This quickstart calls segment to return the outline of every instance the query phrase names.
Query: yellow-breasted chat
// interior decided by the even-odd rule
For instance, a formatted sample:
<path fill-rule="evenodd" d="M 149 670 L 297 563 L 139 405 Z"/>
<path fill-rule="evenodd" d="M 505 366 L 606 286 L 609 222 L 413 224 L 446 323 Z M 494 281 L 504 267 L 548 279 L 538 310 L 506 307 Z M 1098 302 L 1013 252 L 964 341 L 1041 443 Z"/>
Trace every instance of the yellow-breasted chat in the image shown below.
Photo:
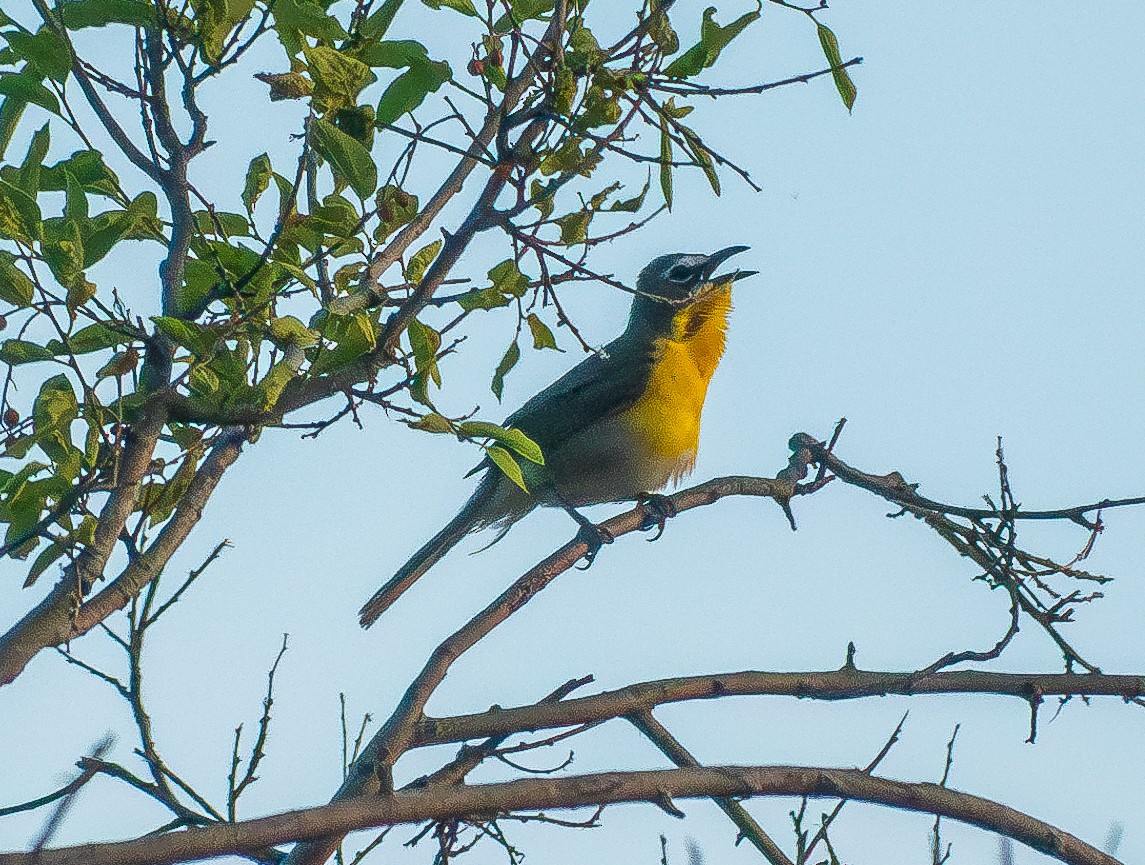
<path fill-rule="evenodd" d="M 593 526 L 574 509 L 591 504 L 642 499 L 691 472 L 699 443 L 701 415 L 709 383 L 723 355 L 732 284 L 756 271 L 715 272 L 723 262 L 749 247 L 731 246 L 709 255 L 680 253 L 658 256 L 640 272 L 627 326 L 621 335 L 530 399 L 506 419 L 504 426 L 519 429 L 540 446 L 544 464 L 522 463 L 527 493 L 486 460 L 474 471 L 485 471 L 474 493 L 454 518 L 407 561 L 360 610 L 360 623 L 367 628 L 405 591 L 467 534 L 490 525 L 506 529 L 538 505 L 564 507 L 587 529 Z"/>

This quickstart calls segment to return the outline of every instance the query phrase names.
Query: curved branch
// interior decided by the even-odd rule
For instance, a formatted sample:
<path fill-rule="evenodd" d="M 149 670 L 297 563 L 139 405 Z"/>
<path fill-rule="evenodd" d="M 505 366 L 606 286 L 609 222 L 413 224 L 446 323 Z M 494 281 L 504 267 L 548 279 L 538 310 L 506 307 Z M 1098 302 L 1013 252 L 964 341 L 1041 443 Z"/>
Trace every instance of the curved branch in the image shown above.
<path fill-rule="evenodd" d="M 299 840 L 315 839 L 371 827 L 461 818 L 476 814 L 562 809 L 629 802 L 650 802 L 703 797 L 799 796 L 860 801 L 957 820 L 1016 840 L 1071 865 L 1119 865 L 1117 860 L 1055 826 L 998 802 L 930 783 L 913 783 L 872 776 L 858 769 L 778 766 L 723 767 L 616 772 L 557 778 L 532 778 L 496 784 L 447 786 L 356 799 L 252 820 L 124 841 L 0 855 L 0 865 L 162 865 L 216 857 Z"/>
<path fill-rule="evenodd" d="M 81 606 L 82 597 L 102 574 L 116 538 L 135 509 L 140 484 L 147 471 L 163 422 L 162 415 L 142 423 L 134 432 L 135 440 L 127 447 L 121 466 L 122 480 L 105 505 L 96 528 L 95 541 L 64 574 L 45 599 L 0 638 L 0 685 L 8 684 L 20 674 L 31 659 L 43 649 L 66 642 L 90 630 L 127 602 L 159 573 L 199 521 L 203 508 L 226 470 L 237 458 L 246 439 L 246 430 L 239 428 L 224 431 L 193 479 L 178 508 L 147 551 L 132 562 L 109 585 Z"/>
<path fill-rule="evenodd" d="M 487 607 L 439 645 L 407 690 L 391 716 L 363 750 L 348 772 L 333 801 L 342 801 L 392 788 L 392 766 L 401 755 L 414 745 L 417 726 L 427 702 L 452 665 L 461 655 L 527 603 L 558 576 L 573 567 L 588 551 L 588 544 L 576 537 L 524 574 Z M 801 491 L 797 482 L 806 476 L 808 452 L 800 449 L 792 457 L 788 466 L 774 479 L 734 476 L 716 479 L 669 496 L 676 513 L 712 503 L 727 495 L 752 495 L 774 498 L 787 512 L 787 501 Z M 657 516 L 647 505 L 640 505 L 601 524 L 601 528 L 614 538 L 639 530 Z M 316 843 L 298 845 L 287 859 L 289 865 L 301 865 L 326 861 L 339 839 L 328 838 Z"/>
<path fill-rule="evenodd" d="M 917 484 L 909 484 L 897 470 L 885 475 L 874 475 L 852 467 L 837 457 L 827 446 L 805 433 L 797 433 L 791 440 L 792 447 L 807 448 L 813 455 L 815 462 L 823 465 L 846 483 L 859 487 L 906 508 L 938 512 L 950 516 L 958 516 L 970 519 L 1069 520 L 1091 530 L 1096 526 L 1084 516 L 1097 511 L 1145 504 L 1145 496 L 1103 500 L 1094 503 L 1049 510 L 1007 510 L 971 508 L 939 502 L 917 494 Z"/>
<path fill-rule="evenodd" d="M 102 576 L 120 534 L 134 510 L 142 481 L 146 475 L 166 419 L 162 411 L 157 409 L 147 413 L 129 432 L 118 467 L 118 481 L 101 510 L 92 542 L 65 571 L 57 583 L 42 601 L 0 637 L 0 686 L 10 683 L 20 674 L 31 659 L 44 648 L 66 642 L 71 635 L 73 613 L 91 587 Z"/>
<path fill-rule="evenodd" d="M 656 680 L 555 703 L 541 703 L 444 718 L 424 718 L 416 724 L 413 748 L 592 723 L 644 713 L 662 704 L 736 696 L 784 696 L 820 700 L 845 700 L 887 695 L 964 694 L 1012 696 L 1027 701 L 1037 696 L 1111 696 L 1127 699 L 1145 695 L 1145 676 L 1090 674 L 1032 674 L 961 670 L 927 674 L 869 671 L 846 667 L 841 670 L 813 672 L 765 672 L 749 671 Z"/>

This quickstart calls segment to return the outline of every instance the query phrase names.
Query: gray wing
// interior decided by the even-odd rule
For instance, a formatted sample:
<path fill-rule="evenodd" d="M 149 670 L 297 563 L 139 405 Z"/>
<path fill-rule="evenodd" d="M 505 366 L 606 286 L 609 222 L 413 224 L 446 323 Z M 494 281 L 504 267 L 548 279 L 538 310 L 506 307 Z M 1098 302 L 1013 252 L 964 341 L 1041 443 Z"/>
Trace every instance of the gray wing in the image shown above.
<path fill-rule="evenodd" d="M 652 346 L 629 347 L 628 343 L 617 340 L 605 348 L 605 356 L 598 354 L 587 358 L 552 384 L 542 390 L 506 419 L 505 425 L 519 429 L 536 442 L 543 451 L 553 449 L 586 427 L 620 413 L 636 402 L 644 392 L 652 372 L 654 357 Z"/>

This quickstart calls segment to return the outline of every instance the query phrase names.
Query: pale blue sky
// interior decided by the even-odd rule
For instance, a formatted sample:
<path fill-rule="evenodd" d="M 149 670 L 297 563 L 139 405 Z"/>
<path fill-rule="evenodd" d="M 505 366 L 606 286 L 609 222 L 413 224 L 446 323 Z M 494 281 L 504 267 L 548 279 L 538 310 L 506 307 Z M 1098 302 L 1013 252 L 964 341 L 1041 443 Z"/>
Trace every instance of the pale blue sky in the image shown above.
<path fill-rule="evenodd" d="M 864 55 L 853 116 L 845 112 L 829 80 L 697 109 L 701 129 L 765 188 L 757 195 L 727 174 L 722 198 L 713 198 L 702 177 L 678 177 L 675 211 L 601 252 L 598 264 L 630 282 L 643 262 L 663 252 L 751 244 L 740 264 L 762 274 L 739 285 L 726 358 L 711 388 L 696 476 L 778 471 L 794 431 L 826 435 L 840 415 L 850 419 L 838 453 L 869 471 L 900 470 L 932 497 L 969 504 L 995 489 L 994 437 L 1003 435 L 1018 501 L 1031 508 L 1145 493 L 1140 386 L 1145 278 L 1143 73 L 1137 60 L 1145 19 L 1142 4 L 915 4 L 841 1 L 822 17 L 838 33 L 844 56 Z M 435 643 L 572 530 L 562 513 L 533 514 L 494 549 L 470 559 L 481 539 L 464 543 L 366 634 L 357 630 L 356 608 L 469 495 L 472 452 L 445 439 L 410 432 L 376 412 L 361 432 L 344 423 L 314 441 L 270 431 L 235 466 L 173 571 L 185 572 L 224 536 L 236 542 L 154 636 L 146 667 L 157 736 L 171 764 L 207 791 L 223 794 L 233 726 L 257 720 L 266 670 L 285 631 L 292 646 L 280 669 L 269 755 L 247 802 L 247 816 L 324 801 L 339 782 L 338 692 L 345 691 L 352 712 L 384 717 Z M 1004 629 L 1008 606 L 918 522 L 885 520 L 887 505 L 838 484 L 796 504 L 796 534 L 771 503 L 735 499 L 681 516 L 655 545 L 631 536 L 605 550 L 591 571 L 570 573 L 459 662 L 428 708 L 437 715 L 534 700 L 568 678 L 593 673 L 600 688 L 669 675 L 744 669 L 818 669 L 838 666 L 853 639 L 860 667 L 914 670 L 951 649 L 988 647 Z M 1099 844 L 1114 820 L 1125 822 L 1124 861 L 1145 859 L 1139 815 L 1145 796 L 1145 713 L 1111 699 L 1071 704 L 1027 746 L 1028 710 L 1016 700 L 948 697 L 825 704 L 761 698 L 669 707 L 656 714 L 704 762 L 863 765 L 909 707 L 905 737 L 882 767 L 895 778 L 937 780 L 953 724 L 962 722 L 951 785 L 1015 805 Z M 115 756 L 130 760 L 130 719 L 108 689 L 45 653 L 17 683 L 0 691 L 0 804 L 44 793 L 107 730 L 122 732 Z M 614 808 L 593 833 L 517 827 L 513 836 L 536 863 L 659 862 L 658 833 L 668 834 L 673 862 L 685 862 L 684 839 L 696 838 L 711 865 L 759 862 L 713 805 L 693 802 L 683 823 L 649 806 Z M 1108 672 L 1142 672 L 1143 513 L 1113 512 L 1090 565 L 1119 577 L 1100 604 L 1080 612 L 1067 634 Z M 234 187 L 253 154 L 288 154 L 296 108 L 260 104 L 261 85 L 245 83 L 214 95 L 216 147 L 203 159 L 205 186 Z M 772 80 L 823 66 L 815 34 L 800 17 L 773 8 L 729 50 L 710 80 L 730 85 Z M 831 833 L 838 850 L 853 864 L 928 862 L 929 819 L 851 805 Z M 489 371 L 511 336 L 511 323 L 491 315 L 463 356 L 445 363 L 444 410 L 503 414 L 488 390 Z M 163 819 L 147 802 L 105 781 L 84 793 L 60 840 L 126 837 Z M 575 741 L 575 771 L 664 765 L 632 729 L 617 721 Z M 563 298 L 592 343 L 605 343 L 621 328 L 629 299 L 603 286 L 576 286 Z M 505 385 L 506 413 L 578 359 L 574 344 L 561 336 L 568 353 L 528 354 Z M 1029 629 L 1011 647 L 999 669 L 1056 671 L 1060 660 L 1048 640 Z M 994 862 L 997 840 L 977 830 L 946 824 L 955 863 Z M 1028 542 L 1065 557 L 1084 540 L 1080 530 L 1022 527 Z M 786 800 L 748 806 L 772 834 L 790 847 Z M 4 625 L 30 603 L 15 567 L 0 587 Z M 41 815 L 0 822 L 0 848 L 21 847 L 38 828 Z M 394 35 L 447 21 L 410 0 Z M 431 851 L 392 844 L 380 862 L 429 862 Z M 138 298 L 153 288 L 153 271 L 115 275 Z M 465 260 L 475 276 L 503 255 L 486 245 Z M 695 27 L 704 4 L 679 2 L 674 17 Z M 97 638 L 75 644 L 84 658 L 112 657 Z M 404 780 L 430 765 L 416 755 L 398 765 Z M 474 865 L 502 861 L 493 847 L 471 854 Z M 720 21 L 730 20 L 752 4 L 720 4 Z M 1017 863 L 1049 861 L 1019 848 Z M 565 750 L 527 758 L 560 763 Z"/>

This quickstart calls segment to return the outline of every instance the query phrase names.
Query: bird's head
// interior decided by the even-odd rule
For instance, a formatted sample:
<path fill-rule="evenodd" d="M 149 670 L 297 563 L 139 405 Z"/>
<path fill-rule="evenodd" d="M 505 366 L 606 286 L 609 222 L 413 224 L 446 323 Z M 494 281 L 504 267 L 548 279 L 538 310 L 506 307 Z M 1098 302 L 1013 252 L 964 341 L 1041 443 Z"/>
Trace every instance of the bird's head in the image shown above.
<path fill-rule="evenodd" d="M 673 334 L 690 332 L 699 321 L 707 319 L 719 308 L 719 318 L 724 321 L 730 305 L 730 286 L 737 280 L 753 275 L 756 271 L 738 270 L 716 274 L 717 269 L 729 258 L 749 248 L 745 246 L 731 246 L 710 254 L 676 253 L 657 257 L 642 270 L 637 279 L 636 292 L 629 320 L 629 331 L 650 334 Z"/>
<path fill-rule="evenodd" d="M 640 273 L 637 279 L 636 296 L 676 309 L 684 308 L 700 300 L 710 291 L 715 288 L 725 287 L 738 280 L 757 273 L 757 271 L 736 270 L 728 273 L 716 274 L 716 270 L 731 257 L 750 248 L 746 246 L 729 246 L 712 254 L 677 253 L 660 256 L 652 260 Z"/>

